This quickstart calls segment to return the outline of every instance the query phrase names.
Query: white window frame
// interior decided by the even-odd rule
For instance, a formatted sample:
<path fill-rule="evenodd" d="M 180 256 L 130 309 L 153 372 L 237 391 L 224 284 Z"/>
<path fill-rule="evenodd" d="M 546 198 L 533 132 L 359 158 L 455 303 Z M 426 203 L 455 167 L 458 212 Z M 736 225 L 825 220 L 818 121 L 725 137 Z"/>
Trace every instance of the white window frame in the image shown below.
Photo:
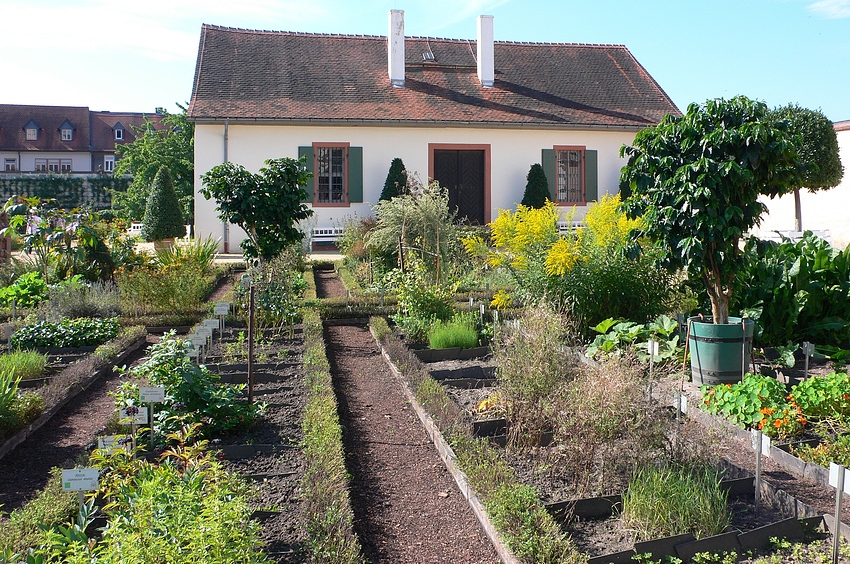
<path fill-rule="evenodd" d="M 59 159 L 47 159 L 47 171 L 57 173 L 61 172 L 61 165 Z"/>
<path fill-rule="evenodd" d="M 47 172 L 48 168 L 48 159 L 41 159 L 37 158 L 34 162 L 35 171 L 40 172 Z"/>
<path fill-rule="evenodd" d="M 73 130 L 68 128 L 65 128 L 61 129 L 61 140 L 64 141 L 72 141 L 73 139 Z"/>
<path fill-rule="evenodd" d="M 26 140 L 30 141 L 34 141 L 38 140 L 38 129 L 36 128 L 27 128 L 26 131 Z"/>
<path fill-rule="evenodd" d="M 115 160 L 115 155 L 104 155 L 103 172 L 114 172 Z"/>
<path fill-rule="evenodd" d="M 114 128 L 114 136 L 115 140 L 124 140 L 124 129 L 120 128 L 116 128 L 115 130 Z"/>
<path fill-rule="evenodd" d="M 7 172 L 15 172 L 18 170 L 17 159 L 15 158 L 4 158 L 4 170 Z"/>
<path fill-rule="evenodd" d="M 61 159 L 60 162 L 60 171 L 63 173 L 68 173 L 72 172 L 72 160 L 70 159 Z"/>

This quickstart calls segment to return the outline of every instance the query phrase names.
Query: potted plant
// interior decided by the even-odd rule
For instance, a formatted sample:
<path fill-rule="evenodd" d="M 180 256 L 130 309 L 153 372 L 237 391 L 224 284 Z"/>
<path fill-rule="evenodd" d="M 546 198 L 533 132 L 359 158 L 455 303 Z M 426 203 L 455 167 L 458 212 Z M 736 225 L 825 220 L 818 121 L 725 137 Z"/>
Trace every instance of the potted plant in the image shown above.
<path fill-rule="evenodd" d="M 791 191 L 799 182 L 799 159 L 786 130 L 788 122 L 772 120 L 765 104 L 739 96 L 734 98 L 710 100 L 701 105 L 691 104 L 683 116 L 667 115 L 657 126 L 646 128 L 636 135 L 633 146 L 623 146 L 620 155 L 629 159 L 621 173 L 620 189 L 627 197 L 623 206 L 630 217 L 643 216 L 645 221 L 641 233 L 657 246 L 666 265 L 671 268 L 685 270 L 691 280 L 702 280 L 713 310 L 710 320 L 693 320 L 690 326 L 691 363 L 694 380 L 709 383 L 737 381 L 747 369 L 752 345 L 753 321 L 728 316 L 735 275 L 743 268 L 745 257 L 741 251 L 740 239 L 758 223 L 766 208 L 758 196 L 774 197 Z"/>

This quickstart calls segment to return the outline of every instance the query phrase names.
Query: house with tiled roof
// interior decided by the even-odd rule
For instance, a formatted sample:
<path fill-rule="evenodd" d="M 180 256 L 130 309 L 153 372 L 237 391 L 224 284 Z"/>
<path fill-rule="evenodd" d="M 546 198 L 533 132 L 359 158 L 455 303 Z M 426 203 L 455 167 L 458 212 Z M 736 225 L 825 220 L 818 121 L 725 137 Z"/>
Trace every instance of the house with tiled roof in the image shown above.
<path fill-rule="evenodd" d="M 483 225 L 522 199 L 530 165 L 541 162 L 549 180 L 551 199 L 580 218 L 591 204 L 605 193 L 617 193 L 620 167 L 619 147 L 632 141 L 636 132 L 680 111 L 625 46 L 494 41 L 493 16 L 479 16 L 476 40 L 405 37 L 403 11 L 391 10 L 387 37 L 244 30 L 203 25 L 188 117 L 195 122 L 196 233 L 221 239 L 235 250 L 245 233 L 216 219 L 215 204 L 199 194 L 200 176 L 216 165 L 230 160 L 256 172 L 268 158 L 305 156 L 314 176 L 308 188 L 317 228 L 338 226 L 347 215 L 369 215 L 381 192 L 392 159 L 398 157 L 423 180 L 436 178 L 446 189 L 461 218 Z"/>
<path fill-rule="evenodd" d="M 91 111 L 86 107 L 0 104 L 0 172 L 12 174 L 29 173 L 110 173 L 114 169 L 116 144 L 130 143 L 135 140 L 136 134 L 132 127 L 144 127 L 146 114 L 125 112 Z M 161 116 L 155 112 L 146 116 L 152 123 L 157 124 Z"/>

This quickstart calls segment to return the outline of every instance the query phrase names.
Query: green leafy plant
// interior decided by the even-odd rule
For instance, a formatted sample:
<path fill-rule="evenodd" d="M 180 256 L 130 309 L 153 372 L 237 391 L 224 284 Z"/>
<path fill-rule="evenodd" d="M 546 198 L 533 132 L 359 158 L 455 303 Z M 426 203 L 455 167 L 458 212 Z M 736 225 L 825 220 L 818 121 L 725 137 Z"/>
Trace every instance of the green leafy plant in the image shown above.
<path fill-rule="evenodd" d="M 433 349 L 457 347 L 464 349 L 473 348 L 479 346 L 479 336 L 477 328 L 477 322 L 475 316 L 466 314 L 456 316 L 447 322 L 437 321 L 431 328 L 428 334 L 429 346 Z"/>
<path fill-rule="evenodd" d="M 174 314 L 198 314 L 202 309 L 203 300 L 213 288 L 216 277 L 214 273 L 205 274 L 202 268 L 194 262 L 172 264 L 161 268 L 149 267 L 142 267 L 119 272 L 116 277 L 121 296 L 122 310 L 125 314 L 136 316 L 167 313 Z"/>
<path fill-rule="evenodd" d="M 539 163 L 535 163 L 531 167 L 527 175 L 527 183 L 521 205 L 536 208 L 543 207 L 550 196 L 548 181 L 543 168 Z"/>
<path fill-rule="evenodd" d="M 650 354 L 648 346 L 649 341 L 653 340 L 658 343 L 658 354 L 654 356 L 653 362 L 661 362 L 680 357 L 683 351 L 678 332 L 678 323 L 669 317 L 661 315 L 654 322 L 643 324 L 627 321 L 619 321 L 609 318 L 596 325 L 593 330 L 599 333 L 591 344 L 587 347 L 586 356 L 590 358 L 600 358 L 612 354 L 620 354 L 630 349 L 635 351 L 639 360 L 647 363 L 650 359 Z"/>
<path fill-rule="evenodd" d="M 313 212 L 303 202 L 309 197 L 304 187 L 313 174 L 307 170 L 305 159 L 280 158 L 267 160 L 257 175 L 252 173 L 240 165 L 225 163 L 214 167 L 202 176 L 203 187 L 200 191 L 205 197 L 215 199 L 217 211 L 222 219 L 242 227 L 248 237 L 242 244 L 245 257 L 269 260 L 291 245 L 301 241 L 302 233 L 295 227 L 298 222 L 311 216 Z"/>
<path fill-rule="evenodd" d="M 802 445 L 793 449 L 792 453 L 803 461 L 814 463 L 829 469 L 831 463 L 839 464 L 846 467 L 850 466 L 850 435 L 844 434 L 832 440 L 826 439 L 814 446 L 808 445 Z"/>
<path fill-rule="evenodd" d="M 762 332 L 757 336 L 762 343 L 776 345 L 807 341 L 834 347 L 843 344 L 850 336 L 850 253 L 835 248 L 810 232 L 806 232 L 801 240 L 778 243 L 750 238 L 742 251 L 747 265 L 742 271 L 737 284 L 734 305 L 758 321 Z"/>
<path fill-rule="evenodd" d="M 378 201 L 390 200 L 394 197 L 400 196 L 406 193 L 407 189 L 407 174 L 402 159 L 398 158 L 394 158 L 391 163 L 385 183 Z"/>
<path fill-rule="evenodd" d="M 721 487 L 719 473 L 712 468 L 696 466 L 692 467 L 670 464 L 663 466 L 648 465 L 635 472 L 623 497 L 622 519 L 625 526 L 635 531 L 636 538 L 641 541 L 659 538 L 688 531 L 699 538 L 715 535 L 724 531 L 731 521 L 731 515 L 728 505 L 728 492 Z"/>
<path fill-rule="evenodd" d="M 802 410 L 807 417 L 821 419 L 834 418 L 845 419 L 850 417 L 850 377 L 845 373 L 833 372 L 825 376 L 809 378 L 795 385 L 791 390 L 790 397 Z"/>
<path fill-rule="evenodd" d="M 116 319 L 84 318 L 64 319 L 58 323 L 53 323 L 45 321 L 23 327 L 14 332 L 10 340 L 10 346 L 14 348 L 61 347 L 74 347 L 99 345 L 117 336 L 120 326 Z"/>
<path fill-rule="evenodd" d="M 184 220 L 179 201 L 175 192 L 171 175 L 167 167 L 162 166 L 154 177 L 146 205 L 141 236 L 145 241 L 159 241 L 184 236 L 186 231 Z"/>
<path fill-rule="evenodd" d="M 0 374 L 7 375 L 12 375 L 23 380 L 35 379 L 41 377 L 47 364 L 47 359 L 46 355 L 31 351 L 13 351 L 0 354 Z"/>
<path fill-rule="evenodd" d="M 403 329 L 408 337 L 413 340 L 424 340 L 433 324 L 439 320 L 445 321 L 453 317 L 454 311 L 452 306 L 455 287 L 430 284 L 420 270 L 403 272 L 397 271 L 392 272 L 389 278 L 396 289 L 398 300 L 398 314 L 392 317 L 397 325 Z"/>
<path fill-rule="evenodd" d="M 620 155 L 629 159 L 621 174 L 620 190 L 629 196 L 624 205 L 630 217 L 644 217 L 641 233 L 652 241 L 669 267 L 687 270 L 690 279 L 704 283 L 711 305 L 713 323 L 728 323 L 730 300 L 734 292 L 736 276 L 746 264 L 739 245 L 740 238 L 758 223 L 765 207 L 758 197 L 781 195 L 793 189 L 799 181 L 799 160 L 787 131 L 787 123 L 771 119 L 766 104 L 739 96 L 734 98 L 709 100 L 703 105 L 691 104 L 683 116 L 668 115 L 657 125 L 643 130 L 636 135 L 633 146 L 623 146 Z"/>
<path fill-rule="evenodd" d="M 7 307 L 11 306 L 13 301 L 17 307 L 25 308 L 32 307 L 37 305 L 48 297 L 48 287 L 38 272 L 28 272 L 19 277 L 12 285 L 0 289 L 0 304 Z"/>
<path fill-rule="evenodd" d="M 218 256 L 218 242 L 211 238 L 203 239 L 194 239 L 188 243 L 180 243 L 173 246 L 155 250 L 154 264 L 160 268 L 179 266 L 190 264 L 197 266 L 203 275 L 209 275 L 213 271 L 215 260 Z"/>
<path fill-rule="evenodd" d="M 37 418 L 44 411 L 45 403 L 39 393 L 28 393 L 20 394 L 18 388 L 21 379 L 15 376 L 14 372 L 0 373 L 0 439 L 7 437 Z"/>

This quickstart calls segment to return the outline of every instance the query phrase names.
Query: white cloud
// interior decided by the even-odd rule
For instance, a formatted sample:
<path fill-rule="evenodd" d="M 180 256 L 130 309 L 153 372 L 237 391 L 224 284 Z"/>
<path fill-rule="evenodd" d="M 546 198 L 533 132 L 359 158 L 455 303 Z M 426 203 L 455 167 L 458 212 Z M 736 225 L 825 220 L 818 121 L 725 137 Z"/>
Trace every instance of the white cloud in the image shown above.
<path fill-rule="evenodd" d="M 819 0 L 808 5 L 808 9 L 813 12 L 830 19 L 837 19 L 850 18 L 850 0 Z"/>

